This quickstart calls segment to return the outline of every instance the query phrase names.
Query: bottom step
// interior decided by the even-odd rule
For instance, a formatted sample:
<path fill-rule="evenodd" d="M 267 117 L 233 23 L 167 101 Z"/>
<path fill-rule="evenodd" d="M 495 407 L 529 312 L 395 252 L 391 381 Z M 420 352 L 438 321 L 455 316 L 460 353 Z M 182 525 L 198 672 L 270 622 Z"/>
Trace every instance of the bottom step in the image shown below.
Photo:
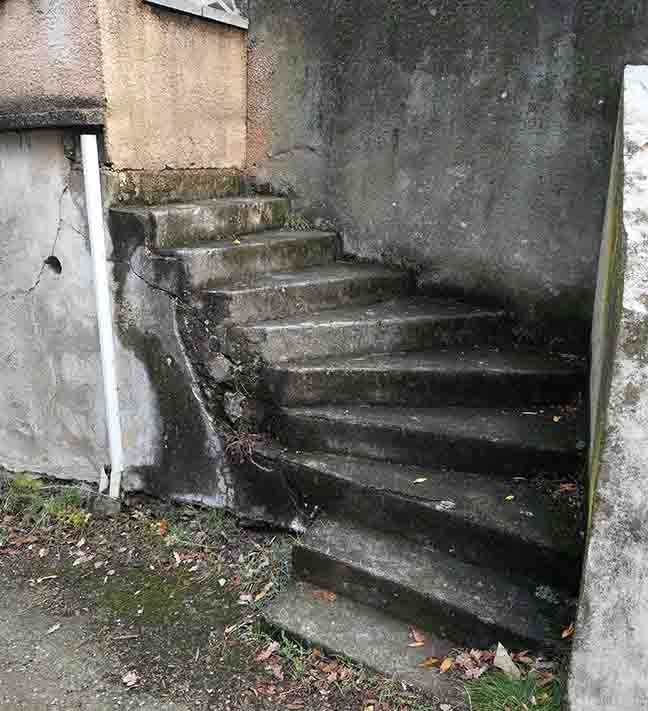
<path fill-rule="evenodd" d="M 264 614 L 267 622 L 283 629 L 292 636 L 308 641 L 332 655 L 345 656 L 386 676 L 395 678 L 431 692 L 442 702 L 456 705 L 461 703 L 463 696 L 462 684 L 451 676 L 441 675 L 437 669 L 424 669 L 417 666 L 428 656 L 442 657 L 458 646 L 447 639 L 434 638 L 426 632 L 426 647 L 411 648 L 408 625 L 377 610 L 339 595 L 333 602 L 323 601 L 316 595 L 318 588 L 302 582 L 294 582 L 271 603 Z"/>

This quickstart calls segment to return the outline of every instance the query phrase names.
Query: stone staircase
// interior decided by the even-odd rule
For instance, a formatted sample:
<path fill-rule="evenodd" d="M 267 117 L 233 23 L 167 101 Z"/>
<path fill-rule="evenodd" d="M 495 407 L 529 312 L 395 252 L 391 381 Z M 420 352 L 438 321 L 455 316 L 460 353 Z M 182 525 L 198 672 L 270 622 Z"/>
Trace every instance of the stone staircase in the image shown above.
<path fill-rule="evenodd" d="M 326 231 L 292 232 L 279 228 L 288 213 L 287 201 L 277 198 L 244 198 L 144 210 L 160 257 L 183 263 L 191 289 L 220 328 L 220 352 L 240 363 L 254 363 L 259 373 L 258 396 L 265 401 L 264 427 L 273 437 L 258 446 L 254 459 L 266 470 L 280 471 L 313 523 L 293 552 L 293 582 L 270 604 L 266 618 L 290 633 L 445 695 L 444 677 L 416 666 L 426 655 L 439 655 L 454 647 L 489 647 L 501 641 L 512 648 L 541 650 L 561 646 L 561 632 L 573 618 L 573 599 L 579 584 L 582 543 L 579 517 L 556 492 L 560 482 L 578 480 L 587 441 L 580 408 L 575 407 L 585 388 L 585 366 L 577 357 L 525 351 L 515 345 L 514 324 L 502 309 L 419 295 L 409 273 L 344 259 L 337 235 Z M 424 649 L 408 647 L 409 624 L 426 631 Z M 327 600 L 317 590 L 337 593 Z"/>

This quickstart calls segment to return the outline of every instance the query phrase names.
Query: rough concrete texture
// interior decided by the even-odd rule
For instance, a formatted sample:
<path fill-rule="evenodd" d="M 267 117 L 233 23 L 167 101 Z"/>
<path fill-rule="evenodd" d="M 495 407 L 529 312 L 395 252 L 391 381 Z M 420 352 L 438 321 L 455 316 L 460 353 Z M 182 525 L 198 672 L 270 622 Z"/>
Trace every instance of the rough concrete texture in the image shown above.
<path fill-rule="evenodd" d="M 107 103 L 106 142 L 108 161 L 117 169 L 149 170 L 242 167 L 245 159 L 246 121 L 246 33 L 241 30 L 133 0 L 103 0 L 98 6 L 101 34 L 102 62 Z"/>
<path fill-rule="evenodd" d="M 421 283 L 432 290 L 484 295 L 512 305 L 526 320 L 526 329 L 543 341 L 557 338 L 585 351 L 591 316 L 600 230 L 604 209 L 613 131 L 623 62 L 648 58 L 648 9 L 637 0 L 521 3 L 509 0 L 463 1 L 323 0 L 250 0 L 249 169 L 292 195 L 295 205 L 333 219 L 344 232 L 346 250 L 362 255 L 421 266 Z"/>
<path fill-rule="evenodd" d="M 0 465 L 14 471 L 30 470 L 67 478 L 95 480 L 106 462 L 103 404 L 97 348 L 98 344 L 90 251 L 86 237 L 81 176 L 64 154 L 65 135 L 58 129 L 0 134 L 0 283 L 0 332 L 2 336 L 0 349 Z M 43 262 L 50 254 L 59 258 L 62 271 L 58 274 Z"/>
<path fill-rule="evenodd" d="M 456 646 L 449 640 L 427 633 L 424 647 L 412 648 L 409 625 L 380 611 L 344 597 L 338 597 L 334 605 L 320 600 L 317 595 L 318 588 L 302 582 L 291 583 L 285 593 L 270 604 L 264 615 L 269 622 L 286 630 L 294 636 L 310 641 L 314 645 L 335 655 L 353 659 L 370 668 L 379 670 L 387 676 L 396 678 L 433 692 L 441 702 L 450 702 L 456 708 L 461 708 L 464 697 L 462 685 L 447 675 L 431 674 L 420 666 L 421 661 L 431 656 L 444 658 Z"/>
<path fill-rule="evenodd" d="M 631 66 L 625 70 L 624 95 L 618 136 L 619 142 L 611 185 L 608 215 L 601 252 L 593 347 L 593 397 L 595 433 L 592 456 L 593 515 L 569 685 L 571 711 L 632 711 L 647 706 L 648 682 L 645 671 L 648 660 L 648 610 L 645 603 L 648 590 L 648 502 L 646 433 L 648 429 L 648 367 L 645 359 L 648 345 L 648 303 L 646 287 L 648 280 L 648 219 L 645 211 L 648 196 L 648 66 Z"/>
<path fill-rule="evenodd" d="M 561 646 L 560 633 L 570 614 L 570 599 L 555 589 L 551 600 L 538 594 L 533 587 L 515 581 L 482 566 L 464 562 L 454 555 L 445 554 L 394 535 L 362 527 L 353 522 L 323 515 L 309 530 L 303 540 L 293 548 L 293 575 L 326 590 L 330 590 L 389 613 L 398 618 L 444 637 L 450 637 L 461 645 L 488 649 L 496 638 L 511 648 L 548 648 Z"/>
<path fill-rule="evenodd" d="M 127 470 L 123 485 L 129 490 L 144 491 L 167 498 L 230 509 L 250 519 L 270 520 L 284 527 L 303 530 L 305 524 L 303 512 L 279 470 L 261 470 L 251 462 L 245 467 L 225 455 L 225 447 L 234 430 L 226 420 L 222 403 L 225 392 L 208 368 L 218 343 L 211 323 L 189 296 L 187 276 L 180 261 L 150 254 L 146 233 L 132 211 L 114 211 L 109 222 L 113 245 L 112 264 L 122 426 Z"/>
<path fill-rule="evenodd" d="M 4 0 L 0 6 L 0 129 L 48 126 L 102 124 L 104 115 L 104 93 L 100 61 L 100 44 L 96 10 L 96 0 L 67 0 L 61 3 L 48 0 Z"/>
<path fill-rule="evenodd" d="M 48 711 L 55 709 L 66 711 L 111 711 L 115 709 L 147 711 L 187 711 L 188 707 L 152 697 L 148 694 L 135 693 L 124 685 L 114 683 L 123 673 L 118 660 L 111 657 L 94 642 L 83 626 L 87 619 L 77 617 L 57 618 L 37 608 L 38 601 L 35 594 L 14 587 L 7 577 L 1 575 L 2 595 L 0 599 L 0 640 L 3 650 L 0 662 L 0 707 L 17 711 Z"/>

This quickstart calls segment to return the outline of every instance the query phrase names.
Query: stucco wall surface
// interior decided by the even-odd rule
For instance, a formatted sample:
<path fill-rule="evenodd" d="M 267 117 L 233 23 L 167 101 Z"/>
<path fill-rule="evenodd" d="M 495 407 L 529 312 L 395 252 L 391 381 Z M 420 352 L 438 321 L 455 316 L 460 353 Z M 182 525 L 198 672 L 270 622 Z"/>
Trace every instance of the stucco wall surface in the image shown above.
<path fill-rule="evenodd" d="M 0 465 L 14 471 L 42 472 L 62 478 L 95 480 L 107 461 L 102 394 L 97 350 L 98 345 L 91 259 L 85 233 L 84 206 L 81 177 L 64 154 L 64 135 L 56 130 L 0 133 L 0 334 Z M 58 275 L 42 262 L 53 253 L 60 261 L 63 271 Z"/>
<path fill-rule="evenodd" d="M 596 439 L 592 447 L 593 513 L 569 683 L 570 711 L 634 711 L 648 707 L 648 605 L 648 343 L 648 128 L 648 66 L 630 66 L 625 71 L 623 108 L 606 227 L 601 253 L 592 356 L 593 360 L 592 394 Z"/>
<path fill-rule="evenodd" d="M 626 61 L 648 61 L 648 5 L 640 0 L 518 1 L 395 0 L 250 0 L 249 168 L 253 173 L 294 195 L 295 204 L 334 219 L 344 233 L 346 249 L 362 256 L 408 264 L 421 269 L 421 283 L 433 291 L 491 297 L 512 306 L 525 318 L 530 329 L 543 327 L 547 315 L 559 322 L 558 331 L 586 349 L 622 66 Z"/>
<path fill-rule="evenodd" d="M 103 69 L 107 106 L 106 137 L 107 158 L 114 169 L 149 170 L 242 167 L 245 159 L 246 119 L 246 32 L 231 27 L 147 4 L 139 0 L 102 0 L 99 4 Z"/>
<path fill-rule="evenodd" d="M 100 57 L 100 43 L 95 0 L 3 0 L 0 4 L 0 129 L 22 127 L 103 123 L 104 96 Z"/>

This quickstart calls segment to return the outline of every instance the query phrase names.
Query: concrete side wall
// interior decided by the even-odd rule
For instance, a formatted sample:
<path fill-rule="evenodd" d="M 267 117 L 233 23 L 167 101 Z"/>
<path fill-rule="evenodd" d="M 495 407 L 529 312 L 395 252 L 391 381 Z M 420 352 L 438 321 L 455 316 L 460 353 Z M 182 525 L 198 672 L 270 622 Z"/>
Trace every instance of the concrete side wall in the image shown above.
<path fill-rule="evenodd" d="M 63 2 L 48 0 L 3 0 L 0 4 L 0 129 L 42 126 L 98 124 L 103 122 L 104 96 L 101 70 L 99 33 L 96 10 L 96 0 L 67 0 Z"/>
<path fill-rule="evenodd" d="M 244 31 L 144 3 L 140 0 L 103 0 L 99 5 L 103 67 L 107 104 L 106 137 L 107 159 L 114 169 L 149 170 L 242 167 L 245 159 L 246 121 L 246 35 Z"/>
<path fill-rule="evenodd" d="M 593 515 L 569 683 L 570 711 L 631 711 L 646 707 L 648 696 L 648 606 L 648 443 L 648 213 L 648 66 L 635 66 L 626 68 L 623 106 L 601 259 L 595 316 L 592 393 L 595 440 L 592 450 Z"/>
<path fill-rule="evenodd" d="M 572 3 L 552 0 L 526 3 L 492 0 L 477 3 L 452 0 L 397 2 L 393 0 L 250 0 L 249 170 L 294 195 L 296 204 L 333 219 L 343 231 L 347 249 L 362 256 L 412 265 L 421 271 L 421 283 L 432 290 L 488 297 L 512 305 L 526 320 L 529 331 L 541 331 L 547 317 L 558 322 L 558 334 L 586 350 L 622 65 L 627 61 L 648 60 L 648 5 L 634 0 Z"/>
<path fill-rule="evenodd" d="M 64 133 L 57 130 L 0 133 L 0 334 L 0 465 L 14 471 L 42 472 L 62 478 L 94 480 L 107 462 L 103 411 L 91 261 L 86 234 L 81 176 L 64 153 Z M 42 262 L 53 253 L 60 261 L 63 271 L 58 274 Z"/>

